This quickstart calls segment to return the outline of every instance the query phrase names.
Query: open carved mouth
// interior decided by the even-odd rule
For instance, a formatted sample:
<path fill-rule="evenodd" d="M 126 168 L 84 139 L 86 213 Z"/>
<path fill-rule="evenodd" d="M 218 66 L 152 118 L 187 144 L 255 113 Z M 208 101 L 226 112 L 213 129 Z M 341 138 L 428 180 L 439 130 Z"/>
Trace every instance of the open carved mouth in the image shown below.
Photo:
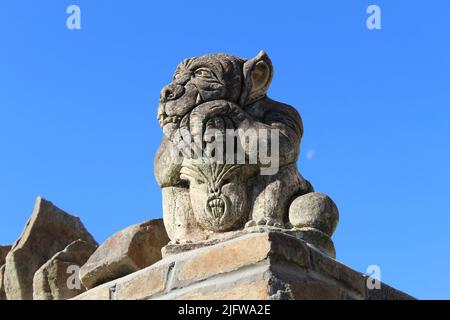
<path fill-rule="evenodd" d="M 169 116 L 163 111 L 163 112 L 158 114 L 157 118 L 161 126 L 164 126 L 168 124 L 179 124 L 184 115 L 182 116 L 179 115 Z M 191 110 L 203 103 L 203 100 L 200 94 L 201 93 L 197 93 L 196 101 L 192 108 L 189 109 Z"/>
<path fill-rule="evenodd" d="M 226 205 L 224 201 L 222 199 L 218 198 L 215 198 L 208 200 L 207 206 L 209 210 L 216 219 L 218 219 L 222 217 L 226 210 Z"/>

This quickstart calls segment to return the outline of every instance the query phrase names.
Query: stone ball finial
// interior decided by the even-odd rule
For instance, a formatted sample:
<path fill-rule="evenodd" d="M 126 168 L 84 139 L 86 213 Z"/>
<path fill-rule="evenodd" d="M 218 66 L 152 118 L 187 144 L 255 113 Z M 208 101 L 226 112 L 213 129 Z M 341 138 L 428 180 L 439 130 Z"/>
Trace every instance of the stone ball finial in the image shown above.
<path fill-rule="evenodd" d="M 331 198 L 322 193 L 312 192 L 296 198 L 289 207 L 289 222 L 296 228 L 314 228 L 324 233 L 328 236 L 331 237 L 337 226 L 339 219 L 339 212 L 337 206 Z"/>

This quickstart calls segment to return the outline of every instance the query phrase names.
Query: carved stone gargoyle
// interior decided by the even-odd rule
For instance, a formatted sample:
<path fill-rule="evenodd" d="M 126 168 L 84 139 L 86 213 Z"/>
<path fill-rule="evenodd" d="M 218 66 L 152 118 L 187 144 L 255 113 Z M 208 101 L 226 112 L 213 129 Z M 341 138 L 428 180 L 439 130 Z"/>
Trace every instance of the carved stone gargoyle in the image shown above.
<path fill-rule="evenodd" d="M 327 254 L 335 257 L 335 250 L 331 238 L 339 219 L 338 209 L 332 200 L 326 195 L 314 192 L 312 185 L 298 172 L 297 165 L 303 129 L 301 117 L 294 107 L 269 99 L 266 94 L 273 76 L 272 62 L 263 50 L 255 58 L 248 60 L 225 54 L 212 54 L 184 60 L 176 69 L 172 82 L 161 90 L 158 117 L 164 135 L 155 159 L 154 167 L 156 179 L 162 190 L 164 223 L 172 244 L 195 243 L 213 239 L 225 233 L 254 228 L 275 228 L 303 239 Z"/>

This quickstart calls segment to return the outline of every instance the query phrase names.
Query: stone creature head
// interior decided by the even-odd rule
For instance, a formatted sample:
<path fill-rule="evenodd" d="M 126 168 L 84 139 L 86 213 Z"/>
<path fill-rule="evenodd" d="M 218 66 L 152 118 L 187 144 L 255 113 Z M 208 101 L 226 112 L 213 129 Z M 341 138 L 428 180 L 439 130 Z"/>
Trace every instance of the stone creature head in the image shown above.
<path fill-rule="evenodd" d="M 184 160 L 181 172 L 181 179 L 188 181 L 189 184 L 191 203 L 195 218 L 201 227 L 206 230 L 216 232 L 224 232 L 240 226 L 247 221 L 250 209 L 248 184 L 250 177 L 253 173 L 251 166 L 247 166 L 232 164 L 221 164 L 204 158 L 201 160 Z"/>
<path fill-rule="evenodd" d="M 273 75 L 273 69 L 271 61 L 265 52 L 261 51 L 255 58 L 248 60 L 225 54 L 211 54 L 184 60 L 176 69 L 171 83 L 162 89 L 160 96 L 160 101 L 158 109 L 158 119 L 165 135 L 170 139 L 172 133 L 179 128 L 181 123 L 188 123 L 188 116 L 191 110 L 202 103 L 217 100 L 226 100 L 236 103 L 243 107 L 265 96 L 270 85 Z"/>

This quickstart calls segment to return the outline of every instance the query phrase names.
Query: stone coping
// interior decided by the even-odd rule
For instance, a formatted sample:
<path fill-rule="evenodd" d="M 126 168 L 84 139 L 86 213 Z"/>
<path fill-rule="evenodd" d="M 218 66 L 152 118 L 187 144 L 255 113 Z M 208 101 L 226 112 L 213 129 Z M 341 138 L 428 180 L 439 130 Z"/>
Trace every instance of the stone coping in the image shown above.
<path fill-rule="evenodd" d="M 229 240 L 204 247 L 169 255 L 151 266 L 144 269 L 94 288 L 74 298 L 74 300 L 170 299 L 245 299 L 249 300 L 272 299 L 395 299 L 415 299 L 408 295 L 384 284 L 378 289 L 369 290 L 366 286 L 367 276 L 352 269 L 322 253 L 304 241 L 290 235 L 271 230 L 261 230 L 242 234 Z"/>

